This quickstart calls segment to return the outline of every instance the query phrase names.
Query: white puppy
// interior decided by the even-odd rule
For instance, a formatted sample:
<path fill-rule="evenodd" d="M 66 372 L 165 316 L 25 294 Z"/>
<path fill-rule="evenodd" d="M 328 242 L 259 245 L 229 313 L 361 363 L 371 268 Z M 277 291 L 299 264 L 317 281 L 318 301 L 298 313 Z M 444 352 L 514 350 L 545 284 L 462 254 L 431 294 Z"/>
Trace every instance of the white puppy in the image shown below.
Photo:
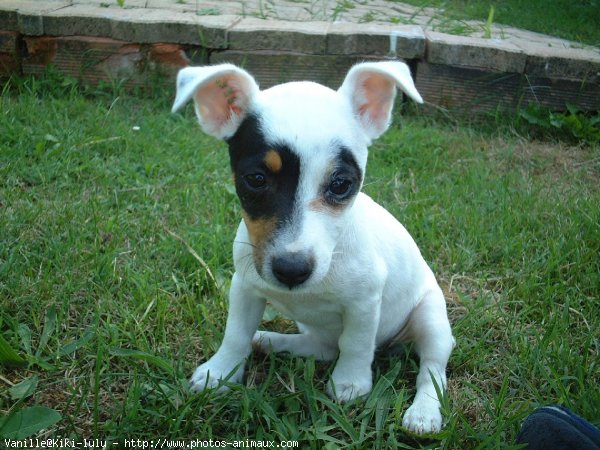
<path fill-rule="evenodd" d="M 207 133 L 228 142 L 232 172 L 243 213 L 233 247 L 236 271 L 231 282 L 229 312 L 222 345 L 213 357 L 197 368 L 191 379 L 191 389 L 224 388 L 222 380 L 240 381 L 252 345 L 263 351 L 287 352 L 336 362 L 328 387 L 329 395 L 343 402 L 368 393 L 372 387 L 372 365 L 375 349 L 395 341 L 413 341 L 420 360 L 416 398 L 404 417 L 402 425 L 416 433 L 439 431 L 443 423 L 432 377 L 442 389 L 446 384 L 445 369 L 454 343 L 441 288 L 410 235 L 396 219 L 361 191 L 369 144 L 389 127 L 397 86 L 416 102 L 422 103 L 407 66 L 400 62 L 360 63 L 350 70 L 338 92 L 312 82 L 287 83 L 262 91 L 247 72 L 231 64 L 185 68 L 179 72 L 174 111 L 193 98 L 201 127 Z M 257 330 L 267 302 L 298 324 L 299 334 L 283 334 Z"/>

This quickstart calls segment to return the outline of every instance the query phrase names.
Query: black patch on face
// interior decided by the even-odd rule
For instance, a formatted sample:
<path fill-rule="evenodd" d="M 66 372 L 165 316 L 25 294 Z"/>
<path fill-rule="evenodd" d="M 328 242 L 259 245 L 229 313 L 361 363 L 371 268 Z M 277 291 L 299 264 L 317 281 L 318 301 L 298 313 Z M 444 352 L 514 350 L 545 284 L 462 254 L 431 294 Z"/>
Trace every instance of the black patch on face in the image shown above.
<path fill-rule="evenodd" d="M 253 220 L 275 218 L 278 224 L 287 220 L 293 213 L 295 197 L 299 181 L 300 171 L 300 159 L 288 147 L 276 142 L 267 142 L 262 131 L 259 118 L 253 114 L 249 114 L 243 121 L 234 135 L 228 140 L 231 168 L 234 174 L 236 191 L 242 207 L 248 216 Z M 269 151 L 275 151 L 281 157 L 281 167 L 277 172 L 271 171 L 265 162 L 265 157 Z"/>
<path fill-rule="evenodd" d="M 326 203 L 333 208 L 341 208 L 350 202 L 356 195 L 360 189 L 362 178 L 362 172 L 357 162 L 352 153 L 348 148 L 341 146 L 332 171 L 329 177 L 324 183 L 322 187 L 323 197 Z"/>

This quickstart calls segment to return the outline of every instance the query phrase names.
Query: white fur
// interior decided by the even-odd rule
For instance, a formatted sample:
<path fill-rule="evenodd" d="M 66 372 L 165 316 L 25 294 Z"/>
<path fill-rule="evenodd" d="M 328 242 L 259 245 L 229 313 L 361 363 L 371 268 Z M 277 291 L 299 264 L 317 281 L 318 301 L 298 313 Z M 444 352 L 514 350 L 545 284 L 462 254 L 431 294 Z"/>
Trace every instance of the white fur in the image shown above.
<path fill-rule="evenodd" d="M 351 205 L 337 214 L 312 209 L 307 206 L 320 195 L 319 189 L 329 162 L 340 145 L 349 148 L 364 173 L 368 144 L 388 127 L 397 85 L 416 101 L 422 101 L 404 64 L 396 62 L 358 64 L 349 73 L 341 88 L 336 92 L 314 83 L 288 83 L 260 92 L 247 73 L 230 65 L 185 70 L 179 78 L 175 110 L 193 96 L 202 128 L 216 137 L 231 136 L 248 112 L 259 113 L 267 136 L 274 141 L 286 143 L 301 159 L 301 173 L 296 199 L 296 219 L 281 230 L 264 248 L 263 267 L 257 269 L 246 225 L 240 222 L 233 249 L 236 272 L 231 282 L 229 311 L 222 345 L 213 357 L 197 368 L 190 381 L 193 391 L 208 388 L 226 389 L 221 380 L 242 381 L 244 363 L 253 346 L 262 351 L 289 352 L 296 355 L 336 361 L 328 387 L 329 394 L 342 402 L 368 393 L 372 386 L 371 366 L 376 348 L 395 339 L 414 342 L 420 361 L 415 400 L 405 414 L 402 425 L 416 433 L 435 432 L 443 426 L 439 403 L 431 376 L 441 388 L 446 386 L 446 365 L 454 343 L 441 290 L 415 243 L 403 226 L 383 208 L 363 193 L 358 194 Z M 270 269 L 271 257 L 290 251 L 311 252 L 316 265 L 309 279 L 292 290 L 278 284 Z M 283 314 L 297 322 L 300 333 L 289 335 L 257 330 L 267 301 Z M 209 84 L 225 73 L 237 90 L 234 110 L 222 116 L 232 102 L 218 104 L 215 115 L 201 104 L 206 94 L 214 104 L 222 97 L 217 87 L 212 90 Z"/>

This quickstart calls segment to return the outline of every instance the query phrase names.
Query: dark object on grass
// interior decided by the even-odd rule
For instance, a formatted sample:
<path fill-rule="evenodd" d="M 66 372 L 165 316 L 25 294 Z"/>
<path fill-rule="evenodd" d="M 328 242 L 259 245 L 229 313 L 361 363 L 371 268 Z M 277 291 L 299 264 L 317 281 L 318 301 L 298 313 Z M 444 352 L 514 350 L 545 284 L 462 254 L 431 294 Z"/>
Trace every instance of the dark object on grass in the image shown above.
<path fill-rule="evenodd" d="M 558 405 L 544 406 L 536 410 L 525 420 L 515 442 L 528 445 L 524 449 L 533 450 L 600 450 L 600 429 L 578 416 L 566 408 Z"/>

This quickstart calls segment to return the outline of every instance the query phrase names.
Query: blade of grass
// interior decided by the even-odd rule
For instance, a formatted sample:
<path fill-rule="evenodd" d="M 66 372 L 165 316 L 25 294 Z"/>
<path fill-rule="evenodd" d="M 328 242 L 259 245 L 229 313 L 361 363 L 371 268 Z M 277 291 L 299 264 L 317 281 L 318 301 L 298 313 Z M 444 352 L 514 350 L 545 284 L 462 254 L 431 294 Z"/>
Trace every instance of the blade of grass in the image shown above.
<path fill-rule="evenodd" d="M 32 395 L 35 391 L 37 387 L 38 383 L 38 377 L 39 376 L 35 375 L 31 377 L 24 380 L 19 383 L 14 385 L 9 388 L 9 394 L 13 400 L 20 400 L 28 397 Z"/>
<path fill-rule="evenodd" d="M 35 357 L 39 359 L 42 353 L 46 348 L 50 338 L 56 329 L 56 309 L 54 305 L 53 305 L 48 308 L 44 320 L 44 325 L 36 352 L 35 353 Z"/>
<path fill-rule="evenodd" d="M 1 334 L 0 336 L 0 364 L 10 366 L 25 366 L 28 362 L 20 356 L 10 345 L 4 338 Z"/>
<path fill-rule="evenodd" d="M 111 355 L 126 358 L 130 358 L 136 360 L 144 361 L 173 375 L 173 365 L 162 358 L 158 356 L 144 351 L 128 349 L 118 348 L 109 348 L 109 352 Z"/>

